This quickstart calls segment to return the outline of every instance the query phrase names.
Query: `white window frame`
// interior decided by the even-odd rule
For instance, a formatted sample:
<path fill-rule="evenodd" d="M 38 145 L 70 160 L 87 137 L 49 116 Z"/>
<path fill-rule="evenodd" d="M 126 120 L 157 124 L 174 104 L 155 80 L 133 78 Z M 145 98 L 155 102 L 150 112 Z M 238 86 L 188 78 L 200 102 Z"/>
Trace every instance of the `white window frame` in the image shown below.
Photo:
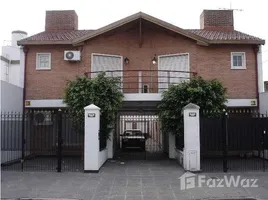
<path fill-rule="evenodd" d="M 37 53 L 36 56 L 36 70 L 51 70 L 51 53 Z M 41 55 L 48 55 L 49 57 L 49 68 L 40 68 L 39 65 L 40 64 L 39 57 Z"/>
<path fill-rule="evenodd" d="M 231 52 L 231 69 L 246 69 L 246 53 L 244 52 Z M 240 55 L 242 56 L 242 66 L 233 66 L 233 56 L 237 55 L 235 56 Z"/>

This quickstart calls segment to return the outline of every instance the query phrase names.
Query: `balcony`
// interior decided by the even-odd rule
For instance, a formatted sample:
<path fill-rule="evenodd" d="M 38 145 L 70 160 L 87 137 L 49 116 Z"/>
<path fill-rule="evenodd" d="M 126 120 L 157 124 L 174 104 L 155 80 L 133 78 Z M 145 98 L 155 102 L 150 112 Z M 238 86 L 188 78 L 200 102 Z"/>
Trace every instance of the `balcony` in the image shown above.
<path fill-rule="evenodd" d="M 118 77 L 121 81 L 120 86 L 125 96 L 125 101 L 161 101 L 161 93 L 166 90 L 167 90 L 170 85 L 174 84 L 178 84 L 182 82 L 190 80 L 190 78 L 196 76 L 195 72 L 184 71 L 168 70 L 109 70 L 107 71 L 102 71 L 88 72 L 84 74 L 89 78 L 94 78 L 97 74 L 101 72 L 105 72 L 106 76 L 111 77 Z"/>

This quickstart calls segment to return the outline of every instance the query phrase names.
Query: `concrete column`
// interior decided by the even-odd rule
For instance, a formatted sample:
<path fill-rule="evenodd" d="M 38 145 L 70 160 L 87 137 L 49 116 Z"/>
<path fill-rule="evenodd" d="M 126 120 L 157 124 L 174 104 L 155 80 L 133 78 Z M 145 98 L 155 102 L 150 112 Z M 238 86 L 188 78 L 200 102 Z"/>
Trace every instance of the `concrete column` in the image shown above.
<path fill-rule="evenodd" d="M 84 172 L 98 172 L 99 168 L 99 139 L 100 119 L 100 108 L 96 106 L 92 104 L 84 108 L 85 112 L 85 125 L 84 152 Z"/>
<path fill-rule="evenodd" d="M 112 130 L 110 134 L 109 139 L 107 141 L 108 157 L 110 159 L 112 159 L 114 154 L 114 148 L 113 144 L 114 140 L 114 130 Z"/>
<path fill-rule="evenodd" d="M 183 163 L 184 165 L 184 169 L 190 171 L 200 171 L 200 128 L 199 113 L 199 109 L 200 107 L 194 104 L 191 103 L 189 104 L 183 108 L 184 126 L 184 159 Z"/>
<path fill-rule="evenodd" d="M 175 135 L 170 133 L 169 134 L 169 158 L 171 159 L 175 159 Z"/>

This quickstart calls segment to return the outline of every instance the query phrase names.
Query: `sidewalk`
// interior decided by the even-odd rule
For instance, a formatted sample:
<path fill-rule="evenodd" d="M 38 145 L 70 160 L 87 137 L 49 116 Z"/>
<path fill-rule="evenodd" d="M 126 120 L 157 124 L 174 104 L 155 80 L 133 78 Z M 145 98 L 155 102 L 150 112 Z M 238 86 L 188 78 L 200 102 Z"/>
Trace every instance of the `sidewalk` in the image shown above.
<path fill-rule="evenodd" d="M 86 174 L 79 172 L 69 173 L 65 172 L 61 173 L 51 172 L 17 172 L 3 171 L 1 183 L 1 198 L 69 198 L 78 199 L 101 200 L 177 200 L 211 198 L 209 199 L 221 198 L 221 199 L 254 197 L 260 199 L 268 199 L 268 172 L 244 173 L 233 173 L 233 175 L 239 175 L 243 178 L 255 178 L 259 179 L 257 188 L 230 187 L 216 188 L 203 187 L 184 190 L 180 189 L 181 185 L 179 177 L 185 173 L 174 161 L 131 161 L 123 164 L 119 162 L 107 162 L 102 169 L 100 173 L 96 174 Z M 203 173 L 197 175 L 205 175 L 214 178 L 221 178 L 227 174 L 221 173 Z"/>

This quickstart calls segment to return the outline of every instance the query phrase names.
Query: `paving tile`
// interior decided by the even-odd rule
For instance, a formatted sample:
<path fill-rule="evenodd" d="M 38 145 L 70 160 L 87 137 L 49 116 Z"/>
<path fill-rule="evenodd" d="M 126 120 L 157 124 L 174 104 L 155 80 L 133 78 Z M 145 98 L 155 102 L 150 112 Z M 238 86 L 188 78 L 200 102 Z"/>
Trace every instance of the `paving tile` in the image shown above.
<path fill-rule="evenodd" d="M 92 200 L 108 200 L 109 199 L 109 195 L 103 195 L 97 196 L 99 195 L 93 195 Z"/>
<path fill-rule="evenodd" d="M 126 196 L 124 195 L 114 195 L 110 196 L 109 200 L 125 200 Z"/>
<path fill-rule="evenodd" d="M 133 187 L 135 188 L 128 187 L 126 191 L 126 195 L 142 195 L 142 192 L 141 188 L 139 188 Z"/>
<path fill-rule="evenodd" d="M 86 200 L 136 200 L 140 199 L 145 200 L 173 200 L 180 199 L 184 200 L 210 198 L 222 198 L 257 197 L 261 199 L 268 199 L 268 173 L 248 173 L 238 174 L 244 177 L 259 178 L 259 188 L 211 188 L 205 187 L 186 190 L 180 190 L 180 182 L 178 178 L 185 172 L 174 162 L 166 161 L 133 161 L 131 162 L 126 162 L 124 166 L 119 163 L 109 163 L 108 161 L 98 174 L 90 174 L 67 172 L 60 173 L 50 172 L 12 172 L 2 171 L 1 191 L 2 198 L 19 198 L 23 197 L 54 198 L 74 198 Z M 222 177 L 226 174 L 220 173 L 207 174 L 210 176 Z"/>
<path fill-rule="evenodd" d="M 176 197 L 172 195 L 160 195 L 159 198 L 159 200 L 176 200 Z"/>
<path fill-rule="evenodd" d="M 127 191 L 125 188 L 119 187 L 115 187 L 117 188 L 113 187 L 110 192 L 109 195 L 113 196 L 114 195 L 125 195 Z"/>
<path fill-rule="evenodd" d="M 127 195 L 126 198 L 126 200 L 143 200 L 143 197 L 140 195 Z"/>

